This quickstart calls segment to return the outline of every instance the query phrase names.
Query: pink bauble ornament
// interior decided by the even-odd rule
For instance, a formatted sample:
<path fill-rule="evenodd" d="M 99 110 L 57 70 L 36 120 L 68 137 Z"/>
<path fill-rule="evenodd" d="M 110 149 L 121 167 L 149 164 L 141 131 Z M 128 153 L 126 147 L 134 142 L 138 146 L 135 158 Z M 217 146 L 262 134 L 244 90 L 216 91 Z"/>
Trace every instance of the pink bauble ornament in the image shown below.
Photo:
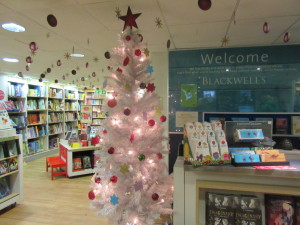
<path fill-rule="evenodd" d="M 112 183 L 116 183 L 118 179 L 118 177 L 116 176 L 112 176 L 110 179 L 110 180 Z"/>
<path fill-rule="evenodd" d="M 149 120 L 148 123 L 148 125 L 152 127 L 153 126 L 155 125 L 155 121 L 153 120 Z"/>
<path fill-rule="evenodd" d="M 113 99 L 109 100 L 107 104 L 108 104 L 108 106 L 112 108 L 116 106 L 117 104 L 117 103 L 116 99 Z"/>
<path fill-rule="evenodd" d="M 211 7 L 211 3 L 212 5 L 211 0 L 198 0 L 198 4 L 199 8 L 205 11 L 210 9 Z"/>
<path fill-rule="evenodd" d="M 27 64 L 25 68 L 27 72 L 28 71 L 29 71 L 30 68 Z"/>
<path fill-rule="evenodd" d="M 85 78 L 83 77 L 81 77 L 81 81 L 85 81 Z"/>
<path fill-rule="evenodd" d="M 88 193 L 88 197 L 90 200 L 94 200 L 95 198 L 95 194 L 93 190 L 92 190 Z"/>
<path fill-rule="evenodd" d="M 167 116 L 162 115 L 160 118 L 161 123 L 162 122 L 165 122 L 167 118 L 165 117 Z"/>
<path fill-rule="evenodd" d="M 284 36 L 283 40 L 286 44 L 290 39 L 290 35 L 289 32 L 286 32 Z"/>
<path fill-rule="evenodd" d="M 101 178 L 100 177 L 96 177 L 95 179 L 95 183 L 100 183 L 101 182 Z"/>
<path fill-rule="evenodd" d="M 36 43 L 35 42 L 31 42 L 29 45 L 30 50 L 35 51 L 39 48 L 38 47 Z"/>
<path fill-rule="evenodd" d="M 18 75 L 19 77 L 23 77 L 23 76 L 22 72 L 19 72 Z"/>
<path fill-rule="evenodd" d="M 103 130 L 103 134 L 106 135 L 107 134 L 107 130 Z"/>
<path fill-rule="evenodd" d="M 57 64 L 56 62 L 57 66 L 61 66 L 62 65 L 61 60 L 57 60 Z"/>
<path fill-rule="evenodd" d="M 123 64 L 123 66 L 127 66 L 129 63 L 129 57 L 128 56 L 124 59 Z"/>
<path fill-rule="evenodd" d="M 267 22 L 266 21 L 263 25 L 263 32 L 265 33 L 269 33 L 269 26 Z"/>
<path fill-rule="evenodd" d="M 110 154 L 114 154 L 115 149 L 112 147 L 111 146 L 108 150 L 109 155 Z"/>
<path fill-rule="evenodd" d="M 127 116 L 129 116 L 131 112 L 130 109 L 126 108 L 125 110 L 124 108 L 124 114 Z"/>
<path fill-rule="evenodd" d="M 94 71 L 92 74 L 92 77 L 96 77 L 96 73 Z"/>
<path fill-rule="evenodd" d="M 159 195 L 157 193 L 153 193 L 155 194 L 152 194 L 152 198 L 155 202 L 156 201 L 159 199 Z"/>
<path fill-rule="evenodd" d="M 29 56 L 27 57 L 26 58 L 26 62 L 28 63 L 32 63 L 33 61 L 31 57 Z"/>
<path fill-rule="evenodd" d="M 135 50 L 135 54 L 136 56 L 140 56 L 141 55 L 141 51 L 142 50 L 139 49 Z"/>

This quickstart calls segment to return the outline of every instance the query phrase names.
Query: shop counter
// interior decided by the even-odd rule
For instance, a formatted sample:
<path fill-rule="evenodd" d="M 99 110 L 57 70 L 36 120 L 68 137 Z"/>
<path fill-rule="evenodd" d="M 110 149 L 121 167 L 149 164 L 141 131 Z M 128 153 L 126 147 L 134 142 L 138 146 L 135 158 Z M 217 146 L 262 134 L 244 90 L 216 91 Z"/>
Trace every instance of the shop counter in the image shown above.
<path fill-rule="evenodd" d="M 263 204 L 264 194 L 280 194 L 285 195 L 300 196 L 300 161 L 290 161 L 290 165 L 297 168 L 298 170 L 289 171 L 275 170 L 259 170 L 252 167 L 234 167 L 230 165 L 224 166 L 210 166 L 194 168 L 189 165 L 185 165 L 183 157 L 178 157 L 174 167 L 174 225 L 205 225 L 205 193 L 211 191 L 223 191 L 227 193 L 255 194 L 262 199 L 261 204 Z"/>

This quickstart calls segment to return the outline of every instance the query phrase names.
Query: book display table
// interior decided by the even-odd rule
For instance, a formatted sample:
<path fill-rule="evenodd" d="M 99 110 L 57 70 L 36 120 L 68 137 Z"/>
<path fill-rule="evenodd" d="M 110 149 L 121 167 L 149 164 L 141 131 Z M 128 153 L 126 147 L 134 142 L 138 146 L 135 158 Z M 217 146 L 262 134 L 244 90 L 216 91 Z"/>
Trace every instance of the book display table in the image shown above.
<path fill-rule="evenodd" d="M 94 151 L 102 148 L 99 146 L 91 146 L 76 148 L 72 148 L 69 146 L 67 141 L 63 140 L 61 140 L 59 147 L 59 154 L 62 159 L 66 162 L 67 166 L 67 175 L 68 177 L 72 177 L 82 175 L 91 174 L 95 171 L 93 169 L 94 167 L 94 163 L 95 159 L 94 155 Z"/>
<path fill-rule="evenodd" d="M 263 224 L 266 224 L 264 220 L 265 211 L 264 206 L 264 198 L 265 194 L 274 194 L 294 196 L 300 196 L 300 161 L 290 161 L 290 166 L 296 167 L 296 170 L 287 171 L 285 170 L 259 170 L 252 167 L 234 167 L 230 165 L 222 166 L 207 166 L 196 168 L 184 164 L 183 157 L 178 157 L 174 167 L 174 225 L 204 225 L 206 220 L 206 193 L 213 191 L 229 194 L 255 195 L 260 199 L 263 218 Z"/>

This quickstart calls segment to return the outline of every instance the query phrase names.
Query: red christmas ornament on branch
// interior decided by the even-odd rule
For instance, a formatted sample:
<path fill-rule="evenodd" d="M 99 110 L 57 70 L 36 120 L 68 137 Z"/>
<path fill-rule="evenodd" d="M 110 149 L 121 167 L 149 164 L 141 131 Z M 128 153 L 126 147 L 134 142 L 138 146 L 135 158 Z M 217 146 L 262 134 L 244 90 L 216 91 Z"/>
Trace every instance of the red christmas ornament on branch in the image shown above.
<path fill-rule="evenodd" d="M 100 177 L 96 177 L 95 179 L 95 183 L 100 183 L 101 182 L 101 178 Z"/>
<path fill-rule="evenodd" d="M 152 127 L 153 126 L 155 125 L 155 121 L 153 120 L 149 120 L 148 123 L 148 125 Z"/>
<path fill-rule="evenodd" d="M 112 99 L 107 102 L 109 103 L 107 103 L 110 108 L 112 108 L 116 106 L 117 104 L 117 102 L 115 98 Z"/>
<path fill-rule="evenodd" d="M 155 87 L 154 83 L 149 83 L 146 88 L 147 90 L 147 92 L 153 92 L 154 91 L 156 87 Z"/>
<path fill-rule="evenodd" d="M 131 113 L 130 109 L 126 108 L 125 110 L 124 108 L 124 115 L 129 116 Z"/>
<path fill-rule="evenodd" d="M 127 35 L 125 39 L 127 40 L 125 41 L 130 41 L 131 40 L 131 36 Z"/>
<path fill-rule="evenodd" d="M 95 198 L 95 194 L 93 190 L 92 190 L 88 193 L 88 197 L 90 200 L 94 200 Z"/>
<path fill-rule="evenodd" d="M 141 51 L 142 50 L 139 49 L 135 50 L 135 54 L 136 56 L 140 56 L 141 55 Z"/>
<path fill-rule="evenodd" d="M 156 201 L 159 199 L 159 195 L 157 193 L 153 193 L 155 194 L 152 194 L 152 198 L 155 202 Z"/>
<path fill-rule="evenodd" d="M 166 116 L 162 115 L 160 118 L 161 123 L 162 122 L 165 122 L 167 120 Z"/>
<path fill-rule="evenodd" d="M 129 63 L 129 57 L 128 56 L 124 59 L 123 64 L 123 66 L 127 66 Z"/>
<path fill-rule="evenodd" d="M 110 154 L 113 154 L 115 150 L 113 147 L 110 147 L 108 150 L 109 155 Z"/>
<path fill-rule="evenodd" d="M 110 180 L 112 183 L 116 183 L 118 179 L 118 177 L 116 176 L 112 176 L 110 179 Z"/>
<path fill-rule="evenodd" d="M 133 132 L 130 136 L 130 142 L 132 143 L 134 140 L 134 136 Z"/>

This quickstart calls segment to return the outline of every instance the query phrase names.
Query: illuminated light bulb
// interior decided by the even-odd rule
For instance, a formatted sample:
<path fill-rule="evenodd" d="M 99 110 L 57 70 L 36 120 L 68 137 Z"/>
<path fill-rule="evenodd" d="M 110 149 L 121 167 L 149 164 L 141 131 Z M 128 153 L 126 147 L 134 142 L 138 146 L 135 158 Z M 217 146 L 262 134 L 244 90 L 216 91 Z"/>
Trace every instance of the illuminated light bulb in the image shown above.
<path fill-rule="evenodd" d="M 150 161 L 149 159 L 149 163 L 152 164 L 153 162 L 152 158 Z"/>
<path fill-rule="evenodd" d="M 108 94 L 108 98 L 111 99 L 115 98 L 114 97 L 112 94 Z"/>
<path fill-rule="evenodd" d="M 145 176 L 144 176 L 141 178 L 145 179 Z"/>
<path fill-rule="evenodd" d="M 139 120 L 139 117 L 135 117 L 135 121 Z"/>
<path fill-rule="evenodd" d="M 138 223 L 138 219 L 136 217 L 134 220 L 134 224 Z"/>
<path fill-rule="evenodd" d="M 139 135 L 141 133 L 141 129 L 138 129 L 137 132 Z"/>
<path fill-rule="evenodd" d="M 134 152 L 130 151 L 129 150 L 128 155 L 130 155 Z"/>
<path fill-rule="evenodd" d="M 141 57 L 140 60 L 142 62 L 146 59 L 143 57 Z"/>
<path fill-rule="evenodd" d="M 100 142 L 103 142 L 103 139 L 100 139 Z"/>
<path fill-rule="evenodd" d="M 165 202 L 164 199 L 161 199 L 161 202 L 164 203 Z"/>

